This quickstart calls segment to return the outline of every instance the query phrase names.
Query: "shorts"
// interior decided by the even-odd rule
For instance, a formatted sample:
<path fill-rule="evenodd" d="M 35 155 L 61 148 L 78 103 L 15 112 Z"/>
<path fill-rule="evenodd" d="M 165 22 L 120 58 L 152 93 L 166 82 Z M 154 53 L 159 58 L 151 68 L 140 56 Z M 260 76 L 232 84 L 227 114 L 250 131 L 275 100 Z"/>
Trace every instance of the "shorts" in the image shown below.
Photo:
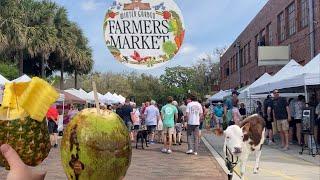
<path fill-rule="evenodd" d="M 140 129 L 140 125 L 134 125 L 134 130 L 139 130 Z"/>
<path fill-rule="evenodd" d="M 216 123 L 221 124 L 223 123 L 223 118 L 221 117 L 215 116 L 216 122 Z"/>
<path fill-rule="evenodd" d="M 165 127 L 164 126 L 163 131 L 164 134 L 173 135 L 174 133 L 174 127 Z"/>
<path fill-rule="evenodd" d="M 300 119 L 295 119 L 295 123 L 297 124 L 301 124 L 302 122 L 302 120 Z"/>
<path fill-rule="evenodd" d="M 266 125 L 266 129 L 270 130 L 274 129 L 272 127 L 272 120 L 268 121 L 269 120 L 265 120 Z"/>
<path fill-rule="evenodd" d="M 148 133 L 154 133 L 156 129 L 156 125 L 148 125 L 147 127 Z"/>
<path fill-rule="evenodd" d="M 204 129 L 203 128 L 203 122 L 204 121 L 200 122 L 199 129 L 200 130 Z"/>
<path fill-rule="evenodd" d="M 283 119 L 285 120 L 277 120 L 277 127 L 278 131 L 288 131 L 289 129 L 289 124 L 287 120 L 288 119 Z"/>
<path fill-rule="evenodd" d="M 58 133 L 58 126 L 53 120 L 49 120 L 48 123 L 48 128 L 49 134 L 51 134 Z"/>
<path fill-rule="evenodd" d="M 228 126 L 235 125 L 235 122 L 234 121 L 230 121 L 228 124 Z"/>
<path fill-rule="evenodd" d="M 131 132 L 133 127 L 133 126 L 132 122 L 127 122 L 125 123 L 129 132 Z"/>
<path fill-rule="evenodd" d="M 296 126 L 296 122 L 294 118 L 292 117 L 291 116 L 291 121 L 289 121 L 289 128 L 292 128 Z M 301 123 L 301 122 L 300 121 L 300 123 Z"/>
<path fill-rule="evenodd" d="M 320 118 L 317 118 L 315 121 L 315 126 L 316 126 L 320 127 Z"/>
<path fill-rule="evenodd" d="M 183 132 L 182 131 L 182 123 L 176 123 L 175 128 L 177 133 Z"/>

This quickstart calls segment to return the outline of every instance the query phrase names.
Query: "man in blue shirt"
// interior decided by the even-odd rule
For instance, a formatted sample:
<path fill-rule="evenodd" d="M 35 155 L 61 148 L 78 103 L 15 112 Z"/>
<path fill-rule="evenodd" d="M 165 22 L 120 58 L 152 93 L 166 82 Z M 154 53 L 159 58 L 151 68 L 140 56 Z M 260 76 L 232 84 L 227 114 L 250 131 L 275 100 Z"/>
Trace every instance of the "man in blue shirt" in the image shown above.
<path fill-rule="evenodd" d="M 130 137 L 133 142 L 134 139 L 133 138 L 132 127 L 133 125 L 131 117 L 131 112 L 133 112 L 133 108 L 131 107 L 129 99 L 127 99 L 126 98 L 125 103 L 121 108 L 119 114 L 120 112 L 120 116 L 123 120 L 128 129 L 130 136 Z"/>

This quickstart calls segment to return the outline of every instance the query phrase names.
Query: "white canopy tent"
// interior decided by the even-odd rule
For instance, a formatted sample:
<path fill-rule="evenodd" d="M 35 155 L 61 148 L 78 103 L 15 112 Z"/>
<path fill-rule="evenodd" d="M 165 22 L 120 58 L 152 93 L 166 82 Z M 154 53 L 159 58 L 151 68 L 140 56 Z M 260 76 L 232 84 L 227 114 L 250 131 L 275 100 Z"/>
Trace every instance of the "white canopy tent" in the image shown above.
<path fill-rule="evenodd" d="M 305 95 L 307 100 L 308 100 L 307 93 L 307 86 L 316 85 L 320 85 L 320 54 L 319 54 L 315 57 L 307 64 L 302 68 L 302 71 L 296 73 L 295 76 L 289 77 L 285 79 L 275 82 L 269 84 L 270 87 L 276 89 L 280 89 L 305 86 L 304 87 Z"/>
<path fill-rule="evenodd" d="M 231 90 L 227 90 L 223 91 L 225 90 L 220 90 L 220 91 L 209 98 L 210 101 L 223 101 L 224 98 L 231 95 L 232 91 Z"/>
<path fill-rule="evenodd" d="M 263 84 L 266 82 L 267 82 L 273 77 L 270 74 L 266 73 L 264 74 L 258 79 L 249 86 L 240 92 L 239 99 L 249 98 L 251 93 L 250 92 L 250 88 L 253 88 Z"/>
<path fill-rule="evenodd" d="M 120 103 L 124 103 L 126 99 L 126 98 L 121 95 L 117 96 L 119 97 Z"/>
<path fill-rule="evenodd" d="M 314 58 L 307 64 L 302 68 L 302 72 L 298 73 L 295 74 L 297 75 L 272 83 L 270 83 L 270 86 L 277 88 L 287 88 L 303 86 L 315 85 L 319 85 L 320 83 L 320 54 L 319 54 Z"/>
<path fill-rule="evenodd" d="M 117 97 L 115 97 L 109 92 L 105 94 L 104 97 L 107 104 L 112 104 L 119 103 L 120 102 Z"/>
<path fill-rule="evenodd" d="M 90 102 L 90 98 L 89 97 L 85 91 L 83 92 L 82 92 L 79 90 L 72 88 L 64 91 L 66 91 L 66 92 L 71 94 L 77 97 L 86 101 L 86 102 Z"/>
<path fill-rule="evenodd" d="M 87 102 L 94 101 L 94 99 L 91 99 L 91 98 L 88 94 L 87 92 L 80 88 L 78 91 L 79 91 L 81 96 L 85 99 L 86 99 Z"/>
<path fill-rule="evenodd" d="M 124 101 L 122 101 L 122 100 L 118 94 L 114 93 L 113 96 L 115 100 L 116 98 L 117 102 L 122 103 L 124 103 Z"/>
<path fill-rule="evenodd" d="M 16 79 L 12 80 L 12 82 L 27 82 L 31 81 L 31 78 L 28 76 L 24 74 L 25 75 L 23 75 L 20 77 Z"/>
<path fill-rule="evenodd" d="M 88 93 L 88 95 L 90 99 L 90 100 L 92 104 L 95 100 L 94 95 L 94 91 L 92 91 Z M 97 93 L 98 97 L 98 101 L 101 103 L 104 103 L 105 101 L 105 99 L 103 95 L 99 93 Z"/>
<path fill-rule="evenodd" d="M 287 79 L 303 72 L 303 67 L 294 60 L 291 60 L 288 64 L 284 66 L 284 67 L 268 80 L 263 84 L 257 86 L 252 88 L 249 88 L 250 93 L 253 94 L 257 94 L 261 93 L 270 92 L 274 90 L 275 89 L 280 88 L 278 87 L 272 86 L 273 83 L 278 82 L 282 80 Z"/>

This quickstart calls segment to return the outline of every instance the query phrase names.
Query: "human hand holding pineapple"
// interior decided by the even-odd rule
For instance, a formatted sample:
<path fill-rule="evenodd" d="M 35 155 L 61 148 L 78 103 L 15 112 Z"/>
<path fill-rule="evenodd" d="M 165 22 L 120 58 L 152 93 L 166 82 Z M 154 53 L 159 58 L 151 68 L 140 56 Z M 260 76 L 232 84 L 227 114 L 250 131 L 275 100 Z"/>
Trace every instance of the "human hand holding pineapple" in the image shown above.
<path fill-rule="evenodd" d="M 6 144 L 5 144 L 0 147 L 0 149 L 2 154 L 7 161 L 10 167 L 10 171 L 7 177 L 7 180 L 19 180 L 23 179 L 28 180 L 43 180 L 46 174 L 47 173 L 36 173 L 31 170 L 27 165 L 25 165 L 15 150 L 10 146 Z"/>

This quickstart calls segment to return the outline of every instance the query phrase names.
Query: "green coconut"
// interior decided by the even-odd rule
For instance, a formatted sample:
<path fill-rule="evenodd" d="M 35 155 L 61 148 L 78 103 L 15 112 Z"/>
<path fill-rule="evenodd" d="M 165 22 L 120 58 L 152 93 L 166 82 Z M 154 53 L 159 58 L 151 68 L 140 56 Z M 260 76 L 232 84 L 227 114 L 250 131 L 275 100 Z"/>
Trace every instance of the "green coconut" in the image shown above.
<path fill-rule="evenodd" d="M 48 155 L 51 148 L 49 135 L 46 121 L 39 122 L 29 117 L 23 117 L 25 118 L 20 118 L 12 120 L 0 120 L 0 144 L 8 144 L 12 146 L 17 152 L 25 164 L 31 166 L 35 166 L 40 164 Z M 6 169 L 9 169 L 9 166 L 7 162 L 4 158 L 0 152 L 0 165 L 6 167 Z"/>
<path fill-rule="evenodd" d="M 120 117 L 111 111 L 107 110 L 100 110 L 100 114 L 98 114 L 96 109 L 85 109 L 77 114 L 70 122 L 65 130 L 61 145 L 61 156 L 63 167 L 68 179 L 98 180 L 105 179 L 115 180 L 122 179 L 126 173 L 131 161 L 132 151 L 128 130 Z"/>

